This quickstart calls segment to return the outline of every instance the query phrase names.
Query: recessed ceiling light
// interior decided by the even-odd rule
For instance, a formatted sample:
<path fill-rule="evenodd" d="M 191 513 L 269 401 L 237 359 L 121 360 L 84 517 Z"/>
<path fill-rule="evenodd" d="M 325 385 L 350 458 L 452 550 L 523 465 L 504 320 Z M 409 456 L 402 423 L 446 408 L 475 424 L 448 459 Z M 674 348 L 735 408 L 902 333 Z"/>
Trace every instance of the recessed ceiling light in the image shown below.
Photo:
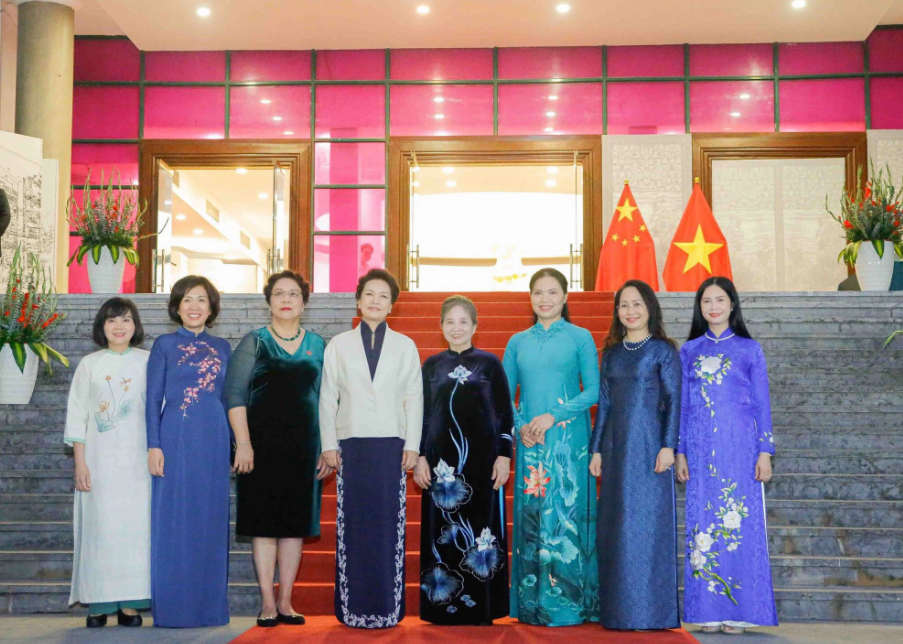
<path fill-rule="evenodd" d="M 805 7 L 807 3 L 806 4 L 806 0 L 794 0 L 791 4 L 791 6 L 795 9 L 801 9 Z"/>
<path fill-rule="evenodd" d="M 548 173 L 553 174 L 558 174 L 559 172 L 559 168 L 557 167 L 552 166 L 547 168 Z"/>
<path fill-rule="evenodd" d="M 552 127 L 547 127 L 543 129 L 545 130 L 543 131 L 550 133 L 554 131 L 554 128 Z"/>
<path fill-rule="evenodd" d="M 446 182 L 446 186 L 450 188 L 453 188 L 457 186 L 457 182 L 452 180 L 453 181 L 448 181 Z"/>
<path fill-rule="evenodd" d="M 442 170 L 443 173 L 448 174 L 454 173 L 455 169 L 454 167 L 443 167 Z"/>
<path fill-rule="evenodd" d="M 175 219 L 179 221 L 183 221 L 187 219 L 187 216 L 184 214 L 180 214 L 182 213 L 175 215 Z"/>
<path fill-rule="evenodd" d="M 418 187 L 420 186 L 420 182 L 419 181 L 415 181 L 412 183 L 413 187 Z"/>
<path fill-rule="evenodd" d="M 571 9 L 570 5 L 565 3 L 561 3 L 556 6 L 556 11 L 561 14 L 568 13 Z"/>
<path fill-rule="evenodd" d="M 261 102 L 263 104 L 271 104 L 272 101 L 269 99 L 261 99 L 260 103 Z"/>
<path fill-rule="evenodd" d="M 743 100 L 748 100 L 751 98 L 750 94 L 746 93 L 744 93 L 740 95 L 739 98 Z"/>
<path fill-rule="evenodd" d="M 734 117 L 738 117 L 742 115 L 741 114 L 740 112 L 732 112 L 731 111 L 730 116 Z"/>
<path fill-rule="evenodd" d="M 293 135 L 295 133 L 292 131 L 284 131 L 283 134 L 287 136 Z"/>
<path fill-rule="evenodd" d="M 545 114 L 546 116 L 551 118 L 556 116 L 556 113 L 553 111 L 547 111 Z"/>
<path fill-rule="evenodd" d="M 445 98 L 441 96 L 437 96 L 433 98 L 433 101 L 437 103 L 443 103 L 445 100 Z"/>
<path fill-rule="evenodd" d="M 435 119 L 440 120 L 444 119 L 446 115 L 442 114 L 435 114 L 434 117 Z"/>
<path fill-rule="evenodd" d="M 421 5 L 416 8 L 416 12 L 421 15 L 425 15 L 429 13 L 430 11 L 430 7 L 426 5 Z"/>
<path fill-rule="evenodd" d="M 267 192 L 260 192 L 257 196 L 261 199 L 267 199 L 269 195 L 268 194 Z"/>
<path fill-rule="evenodd" d="M 550 100 L 558 100 L 560 96 L 556 95 L 549 95 L 548 98 Z"/>
<path fill-rule="evenodd" d="M 554 187 L 558 184 L 557 183 L 554 179 L 549 179 L 544 183 L 549 187 Z"/>
<path fill-rule="evenodd" d="M 193 233 L 196 235 L 202 235 L 204 234 L 204 230 L 199 228 L 197 228 L 193 230 Z"/>
<path fill-rule="evenodd" d="M 236 169 L 236 173 L 243 175 L 248 173 L 248 172 L 247 168 L 241 167 L 237 168 Z"/>
<path fill-rule="evenodd" d="M 274 116 L 271 118 L 275 121 L 281 121 L 282 119 L 282 117 L 280 116 Z"/>
<path fill-rule="evenodd" d="M 199 17 L 205 18 L 210 16 L 211 14 L 211 10 L 207 7 L 199 7 L 196 12 Z"/>

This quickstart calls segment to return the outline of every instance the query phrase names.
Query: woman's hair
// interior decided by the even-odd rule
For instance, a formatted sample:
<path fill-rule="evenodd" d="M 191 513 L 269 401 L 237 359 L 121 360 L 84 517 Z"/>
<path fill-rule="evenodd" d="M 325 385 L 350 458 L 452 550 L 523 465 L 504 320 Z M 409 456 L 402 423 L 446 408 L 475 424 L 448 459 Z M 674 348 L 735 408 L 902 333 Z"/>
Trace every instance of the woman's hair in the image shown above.
<path fill-rule="evenodd" d="M 702 283 L 696 293 L 691 326 L 688 341 L 697 338 L 705 334 L 709 326 L 701 311 L 701 302 L 705 290 L 712 286 L 716 286 L 725 291 L 731 301 L 731 311 L 729 317 L 729 327 L 735 335 L 746 338 L 751 338 L 742 315 L 739 296 L 735 286 L 729 278 L 715 276 L 709 278 Z"/>
<path fill-rule="evenodd" d="M 615 294 L 612 321 L 609 331 L 604 343 L 603 351 L 608 349 L 622 342 L 626 336 L 627 330 L 621 322 L 618 313 L 619 306 L 623 291 L 630 286 L 637 289 L 646 306 L 649 315 L 648 328 L 653 338 L 661 339 L 666 341 L 676 348 L 678 343 L 667 336 L 663 322 L 661 308 L 654 291 L 646 282 L 639 280 L 629 280 L 623 284 Z"/>
<path fill-rule="evenodd" d="M 138 309 L 130 299 L 119 297 L 113 297 L 103 303 L 95 316 L 92 332 L 93 341 L 101 347 L 108 348 L 108 341 L 104 331 L 106 320 L 126 315 L 131 315 L 134 325 L 135 331 L 128 345 L 132 347 L 140 346 L 143 342 L 145 336 Z"/>
<path fill-rule="evenodd" d="M 203 276 L 189 275 L 178 280 L 173 286 L 168 305 L 168 313 L 171 320 L 179 324 L 183 324 L 179 311 L 180 304 L 188 292 L 195 287 L 202 286 L 207 293 L 210 309 L 210 313 L 205 323 L 205 327 L 212 327 L 214 322 L 220 311 L 220 294 L 211 282 Z"/>
<path fill-rule="evenodd" d="M 301 274 L 290 270 L 285 270 L 281 272 L 270 276 L 264 288 L 264 293 L 267 304 L 270 304 L 271 295 L 276 282 L 282 279 L 290 279 L 296 282 L 302 294 L 303 303 L 306 305 L 309 299 L 310 291 L 310 285 Z"/>
<path fill-rule="evenodd" d="M 391 293 L 391 303 L 394 305 L 398 298 L 400 291 L 397 281 L 389 272 L 383 269 L 370 269 L 364 276 L 359 279 L 355 294 L 356 300 L 360 299 L 368 281 L 380 280 L 385 282 L 389 285 Z"/>
<path fill-rule="evenodd" d="M 470 317 L 473 325 L 477 326 L 477 310 L 473 302 L 468 298 L 462 295 L 453 295 L 444 300 L 441 307 L 440 321 L 440 325 L 443 324 L 446 317 L 450 310 L 456 306 L 461 306 Z"/>
<path fill-rule="evenodd" d="M 567 295 L 568 289 L 568 283 L 567 279 L 561 272 L 554 268 L 548 267 L 539 270 L 532 275 L 529 284 L 530 292 L 532 296 L 533 287 L 538 280 L 544 277 L 552 277 L 558 282 L 562 289 L 564 295 Z M 567 302 L 565 302 L 561 314 L 563 319 L 570 322 L 570 316 Z M 535 325 L 538 321 L 538 317 L 534 311 L 533 316 L 533 322 Z"/>

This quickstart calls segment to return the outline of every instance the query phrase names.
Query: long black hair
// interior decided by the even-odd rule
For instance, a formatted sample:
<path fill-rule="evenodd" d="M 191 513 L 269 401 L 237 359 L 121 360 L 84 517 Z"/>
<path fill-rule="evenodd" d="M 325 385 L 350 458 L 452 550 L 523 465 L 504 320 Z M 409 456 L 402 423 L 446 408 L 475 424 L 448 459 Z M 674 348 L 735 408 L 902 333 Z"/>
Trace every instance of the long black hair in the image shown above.
<path fill-rule="evenodd" d="M 536 281 L 544 277 L 552 277 L 559 283 L 565 296 L 567 295 L 568 289 L 568 280 L 561 272 L 554 268 L 547 267 L 539 270 L 533 274 L 530 280 L 529 285 L 530 292 L 532 297 L 532 291 Z M 565 302 L 561 313 L 562 317 L 565 321 L 570 322 L 570 318 L 567 301 Z M 533 316 L 533 322 L 535 325 L 538 321 L 538 315 L 534 311 Z"/>
<path fill-rule="evenodd" d="M 646 282 L 639 280 L 629 280 L 623 284 L 615 294 L 612 321 L 608 335 L 605 341 L 603 350 L 606 350 L 622 342 L 627 334 L 627 330 L 621 322 L 618 313 L 619 306 L 623 291 L 630 286 L 638 291 L 646 306 L 649 315 L 648 328 L 652 337 L 667 341 L 676 348 L 677 344 L 673 339 L 669 338 L 665 330 L 661 308 L 654 291 Z"/>
<path fill-rule="evenodd" d="M 735 286 L 729 278 L 714 276 L 704 281 L 697 290 L 694 306 L 692 322 L 688 340 L 692 340 L 705 334 L 709 328 L 709 324 L 705 319 L 701 310 L 701 301 L 705 290 L 712 286 L 717 286 L 726 292 L 731 302 L 731 311 L 729 317 L 729 327 L 735 335 L 752 339 L 742 315 L 739 296 Z"/>

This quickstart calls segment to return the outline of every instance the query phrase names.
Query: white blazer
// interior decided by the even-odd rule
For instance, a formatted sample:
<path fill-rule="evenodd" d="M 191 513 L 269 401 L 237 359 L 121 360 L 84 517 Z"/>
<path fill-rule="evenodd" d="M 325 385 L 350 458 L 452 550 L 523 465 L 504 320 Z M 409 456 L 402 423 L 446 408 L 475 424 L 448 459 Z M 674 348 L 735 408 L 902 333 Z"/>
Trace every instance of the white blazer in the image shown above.
<path fill-rule="evenodd" d="M 335 336 L 326 347 L 320 388 L 319 417 L 322 451 L 338 449 L 338 440 L 367 437 L 399 437 L 405 441 L 404 449 L 419 452 L 422 428 L 423 408 L 423 389 L 419 354 L 416 346 L 410 338 L 387 328 L 375 376 L 372 381 L 363 342 L 360 326 Z"/>

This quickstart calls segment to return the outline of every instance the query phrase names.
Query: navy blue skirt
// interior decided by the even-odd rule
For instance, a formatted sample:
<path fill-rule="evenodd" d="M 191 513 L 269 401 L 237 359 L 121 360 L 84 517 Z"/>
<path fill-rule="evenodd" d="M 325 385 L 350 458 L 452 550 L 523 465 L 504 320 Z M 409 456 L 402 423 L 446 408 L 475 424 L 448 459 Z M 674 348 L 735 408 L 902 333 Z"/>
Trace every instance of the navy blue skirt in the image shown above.
<path fill-rule="evenodd" d="M 401 438 L 353 438 L 340 441 L 341 466 L 337 474 L 337 540 L 335 596 L 335 614 L 341 623 L 354 628 L 386 628 L 395 626 L 405 615 L 405 577 L 406 473 L 401 470 L 404 442 Z"/>

